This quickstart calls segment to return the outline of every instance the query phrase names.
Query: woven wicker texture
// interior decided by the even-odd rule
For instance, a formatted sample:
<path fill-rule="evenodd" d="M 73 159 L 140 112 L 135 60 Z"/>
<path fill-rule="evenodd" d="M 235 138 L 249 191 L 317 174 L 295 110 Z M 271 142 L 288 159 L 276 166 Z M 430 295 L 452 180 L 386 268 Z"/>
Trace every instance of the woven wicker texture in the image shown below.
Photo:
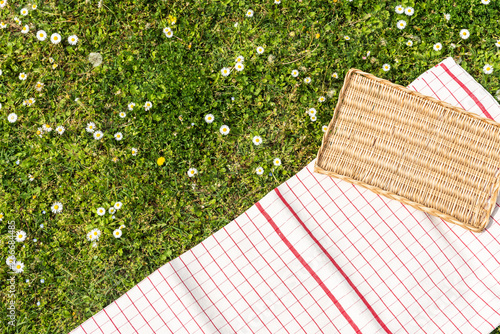
<path fill-rule="evenodd" d="M 350 182 L 438 217 L 450 223 L 456 224 L 475 232 L 480 232 L 486 227 L 497 198 L 500 185 L 500 124 L 433 98 L 421 94 L 359 70 L 351 69 L 346 76 L 333 117 L 324 136 L 315 164 L 315 171 Z"/>

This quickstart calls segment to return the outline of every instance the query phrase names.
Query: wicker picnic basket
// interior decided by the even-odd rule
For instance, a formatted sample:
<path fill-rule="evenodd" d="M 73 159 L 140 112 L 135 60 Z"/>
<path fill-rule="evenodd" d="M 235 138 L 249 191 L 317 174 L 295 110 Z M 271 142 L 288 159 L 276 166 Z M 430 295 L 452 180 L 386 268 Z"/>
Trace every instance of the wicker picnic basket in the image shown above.
<path fill-rule="evenodd" d="M 447 103 L 419 93 L 356 69 L 351 69 L 346 76 L 333 117 L 324 136 L 315 164 L 315 171 L 367 188 L 375 193 L 411 206 L 417 209 L 472 231 L 481 232 L 486 226 L 497 199 L 500 183 L 500 123 L 453 106 Z"/>

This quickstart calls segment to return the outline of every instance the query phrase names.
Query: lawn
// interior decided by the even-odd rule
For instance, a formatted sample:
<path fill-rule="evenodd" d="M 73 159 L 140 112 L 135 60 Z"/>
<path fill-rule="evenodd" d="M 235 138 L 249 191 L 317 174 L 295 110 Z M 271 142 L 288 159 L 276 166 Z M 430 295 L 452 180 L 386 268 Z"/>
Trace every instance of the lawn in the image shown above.
<path fill-rule="evenodd" d="M 15 231 L 25 231 L 26 239 L 15 244 L 16 260 L 24 264 L 23 272 L 16 275 L 16 329 L 7 328 L 4 333 L 67 333 L 138 283 L 157 268 L 185 252 L 238 216 L 272 189 L 299 171 L 314 158 L 321 143 L 324 125 L 329 123 L 345 73 L 353 66 L 405 86 L 429 68 L 450 55 L 495 96 L 500 87 L 498 3 L 481 4 L 481 0 L 443 1 L 307 0 L 281 1 L 176 1 L 112 0 L 24 1 L 0 0 L 0 212 L 4 215 L 0 230 L 0 247 L 3 260 L 8 258 L 8 222 L 15 221 Z M 0 290 L 8 291 L 9 266 L 0 265 Z M 396 5 L 415 8 L 412 16 L 396 13 Z M 0 307 L 2 326 L 7 318 L 7 308 Z M 8 302 L 6 293 L 1 293 L 0 306 Z M 468 29 L 470 36 L 463 40 L 460 30 Z M 484 71 L 485 64 L 490 64 L 494 72 Z M 397 22 L 401 20 L 407 22 L 402 30 Z M 87 234 L 98 229 L 97 238 Z"/>

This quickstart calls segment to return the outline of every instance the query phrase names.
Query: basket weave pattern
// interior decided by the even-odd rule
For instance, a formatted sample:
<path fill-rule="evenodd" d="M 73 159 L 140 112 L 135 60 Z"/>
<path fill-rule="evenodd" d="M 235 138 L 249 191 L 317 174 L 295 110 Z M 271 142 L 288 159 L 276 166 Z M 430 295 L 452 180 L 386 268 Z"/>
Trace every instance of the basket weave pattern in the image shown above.
<path fill-rule="evenodd" d="M 421 94 L 359 70 L 351 69 L 347 75 L 332 119 L 325 134 L 316 160 L 315 171 L 359 185 L 379 194 L 403 203 L 475 232 L 481 232 L 487 224 L 497 198 L 500 185 L 500 124 L 496 122 L 453 106 L 447 103 Z"/>

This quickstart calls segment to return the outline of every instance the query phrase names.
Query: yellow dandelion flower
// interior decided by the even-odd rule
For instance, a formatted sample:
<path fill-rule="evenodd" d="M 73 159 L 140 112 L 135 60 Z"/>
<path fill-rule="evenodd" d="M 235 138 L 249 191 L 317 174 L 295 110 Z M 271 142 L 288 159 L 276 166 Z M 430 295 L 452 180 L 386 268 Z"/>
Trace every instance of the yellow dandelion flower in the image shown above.
<path fill-rule="evenodd" d="M 160 157 L 161 158 L 158 158 L 157 163 L 160 167 L 161 166 L 164 164 L 165 160 L 165 159 L 164 157 Z"/>

